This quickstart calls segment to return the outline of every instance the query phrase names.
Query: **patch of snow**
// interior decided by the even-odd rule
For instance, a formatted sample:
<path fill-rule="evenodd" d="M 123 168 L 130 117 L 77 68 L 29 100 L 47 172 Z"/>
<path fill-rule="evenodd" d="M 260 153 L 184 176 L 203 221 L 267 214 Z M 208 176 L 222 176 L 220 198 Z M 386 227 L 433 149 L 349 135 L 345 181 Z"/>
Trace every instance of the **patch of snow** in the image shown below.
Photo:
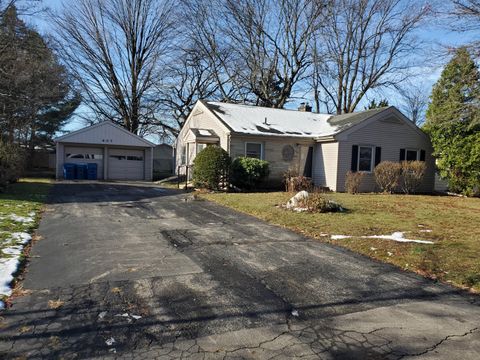
<path fill-rule="evenodd" d="M 405 232 L 394 232 L 393 234 L 389 235 L 379 235 L 361 236 L 361 238 L 381 239 L 388 240 L 405 243 L 411 243 L 430 244 L 434 244 L 434 242 L 425 240 L 409 239 L 404 237 Z M 337 240 L 350 238 L 353 236 L 345 235 L 331 235 L 331 239 L 333 240 Z"/>
<path fill-rule="evenodd" d="M 138 315 L 131 314 L 131 317 L 136 320 L 138 320 L 142 318 L 142 316 Z"/>
<path fill-rule="evenodd" d="M 387 254 L 390 258 L 393 254 L 392 252 L 387 252 Z"/>
<path fill-rule="evenodd" d="M 116 342 L 114 338 L 112 337 L 110 337 L 110 338 L 105 341 L 105 342 L 107 346 L 111 346 Z"/>
<path fill-rule="evenodd" d="M 430 233 L 433 231 L 429 229 L 425 229 L 423 230 L 419 230 L 419 232 L 426 233 Z"/>
<path fill-rule="evenodd" d="M 31 239 L 31 235 L 24 232 L 16 232 L 11 234 L 5 243 L 13 242 L 13 244 L 3 248 L 0 250 L 8 257 L 0 258 L 0 296 L 10 296 L 12 292 L 10 285 L 13 280 L 13 275 L 17 270 L 20 263 L 20 257 L 22 253 L 24 245 L 28 243 Z"/>
<path fill-rule="evenodd" d="M 366 236 L 362 236 L 362 238 L 368 238 L 379 239 L 390 240 L 398 242 L 411 243 L 431 244 L 435 244 L 431 241 L 424 240 L 408 239 L 404 237 L 404 232 L 394 232 L 393 234 L 389 235 L 378 235 Z"/>
<path fill-rule="evenodd" d="M 350 238 L 353 236 L 343 235 L 331 235 L 331 239 L 333 240 L 337 240 Z"/>
<path fill-rule="evenodd" d="M 374 247 L 371 247 L 370 249 L 371 251 L 375 251 L 378 249 Z"/>
<path fill-rule="evenodd" d="M 298 311 L 294 309 L 294 310 L 291 311 L 292 316 L 297 317 L 299 316 L 299 312 Z"/>
<path fill-rule="evenodd" d="M 13 221 L 22 223 L 27 224 L 34 222 L 34 220 L 33 216 L 29 216 L 31 215 L 25 217 L 23 216 L 19 216 L 15 214 L 10 214 L 8 218 L 12 220 Z"/>
<path fill-rule="evenodd" d="M 321 114 L 291 110 L 287 110 L 270 108 L 237 104 L 232 104 L 217 102 L 207 102 L 209 109 L 222 119 L 235 132 L 259 135 L 299 137 L 307 137 L 311 138 L 321 136 L 333 135 L 339 131 L 340 127 L 331 125 L 327 120 L 333 116 L 329 114 Z"/>

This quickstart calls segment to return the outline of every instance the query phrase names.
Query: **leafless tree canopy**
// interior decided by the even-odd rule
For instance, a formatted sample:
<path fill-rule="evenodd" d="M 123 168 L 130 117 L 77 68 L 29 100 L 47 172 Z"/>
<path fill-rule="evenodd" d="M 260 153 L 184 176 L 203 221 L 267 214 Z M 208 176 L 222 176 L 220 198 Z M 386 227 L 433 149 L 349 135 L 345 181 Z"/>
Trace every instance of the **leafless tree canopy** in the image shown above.
<path fill-rule="evenodd" d="M 79 0 L 64 7 L 63 12 L 55 17 L 59 42 L 59 51 L 70 70 L 82 87 L 86 103 L 100 119 L 108 119 L 121 124 L 128 130 L 142 135 L 150 131 L 152 127 L 169 127 L 168 123 L 159 117 L 159 106 L 158 95 L 155 90 L 163 72 L 164 65 L 169 61 L 170 42 L 174 29 L 174 13 L 173 2 L 156 0 Z"/>
<path fill-rule="evenodd" d="M 403 80 L 408 69 L 412 66 L 411 59 L 419 44 L 413 36 L 414 31 L 421 23 L 430 10 L 423 3 L 413 0 L 330 0 L 327 5 L 324 25 L 316 38 L 317 42 L 314 47 L 314 89 L 317 108 L 322 100 L 338 113 L 353 112 L 369 90 L 395 84 Z"/>

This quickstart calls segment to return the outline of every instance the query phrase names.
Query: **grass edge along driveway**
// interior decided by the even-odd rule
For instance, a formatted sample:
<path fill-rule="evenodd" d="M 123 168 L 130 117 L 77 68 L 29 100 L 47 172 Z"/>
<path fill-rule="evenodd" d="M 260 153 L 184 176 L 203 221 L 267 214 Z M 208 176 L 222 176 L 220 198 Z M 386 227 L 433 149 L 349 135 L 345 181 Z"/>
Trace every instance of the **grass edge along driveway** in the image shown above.
<path fill-rule="evenodd" d="M 8 298 L 12 293 L 12 289 L 15 283 L 15 279 L 19 272 L 25 259 L 25 250 L 31 242 L 33 233 L 37 229 L 40 218 L 40 212 L 47 199 L 48 193 L 52 185 L 52 181 L 48 179 L 44 179 L 28 178 L 29 179 L 21 179 L 18 183 L 12 184 L 5 189 L 0 195 L 0 310 L 4 307 Z"/>
<path fill-rule="evenodd" d="M 461 288 L 467 288 L 474 292 L 480 292 L 480 225 L 480 199 L 442 196 L 365 194 L 328 193 L 326 197 L 338 202 L 349 211 L 342 213 L 327 213 L 323 214 L 297 213 L 285 210 L 276 206 L 287 201 L 293 195 L 283 192 L 268 193 L 212 193 L 200 194 L 203 198 L 257 217 L 268 222 L 288 228 L 321 241 L 336 244 L 375 259 L 393 264 L 405 270 L 413 271 L 427 277 L 450 283 Z M 403 243 L 382 239 L 366 238 L 362 236 L 389 235 L 399 231 L 404 232 L 406 238 L 431 241 L 435 244 Z M 350 237 L 340 238 L 332 239 L 332 235 L 345 235 Z"/>

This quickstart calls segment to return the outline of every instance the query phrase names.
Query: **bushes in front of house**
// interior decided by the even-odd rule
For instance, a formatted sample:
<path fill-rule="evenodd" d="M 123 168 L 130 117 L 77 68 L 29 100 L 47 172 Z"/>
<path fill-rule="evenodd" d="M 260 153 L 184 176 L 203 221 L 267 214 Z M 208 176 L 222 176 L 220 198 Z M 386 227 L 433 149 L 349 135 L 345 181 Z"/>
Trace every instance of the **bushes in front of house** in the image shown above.
<path fill-rule="evenodd" d="M 358 194 L 359 190 L 364 174 L 363 172 L 358 172 L 348 171 L 346 175 L 345 184 L 345 189 L 347 193 L 354 194 Z"/>
<path fill-rule="evenodd" d="M 24 169 L 25 161 L 25 155 L 23 149 L 14 144 L 7 144 L 0 140 L 0 190 L 6 187 L 9 183 L 13 183 L 17 181 L 20 177 Z"/>
<path fill-rule="evenodd" d="M 426 166 L 425 162 L 421 161 L 404 161 L 401 165 L 402 171 L 401 184 L 401 188 L 404 193 L 408 194 L 415 193 L 418 189 L 422 183 L 426 172 Z"/>
<path fill-rule="evenodd" d="M 229 178 L 231 163 L 231 159 L 229 155 L 225 150 L 218 146 L 208 146 L 198 153 L 194 160 L 193 179 L 194 186 L 214 190 L 218 190 L 227 187 L 229 183 Z"/>
<path fill-rule="evenodd" d="M 309 192 L 313 190 L 314 186 L 311 178 L 299 175 L 297 170 L 289 169 L 283 175 L 283 180 L 286 192 L 292 192 L 307 191 Z"/>
<path fill-rule="evenodd" d="M 426 164 L 422 161 L 404 161 L 400 163 L 388 161 L 384 161 L 377 165 L 374 170 L 375 181 L 381 190 L 386 193 L 394 193 L 399 187 L 404 193 L 408 194 L 415 193 L 420 186 L 424 178 L 426 170 Z"/>
<path fill-rule="evenodd" d="M 213 190 L 228 189 L 230 184 L 242 189 L 251 190 L 261 186 L 269 174 L 269 162 L 254 158 L 243 157 L 237 158 L 232 162 L 231 158 L 225 150 L 218 146 L 208 146 L 198 153 L 194 161 L 193 176 L 193 182 L 195 187 L 203 188 Z"/>
<path fill-rule="evenodd" d="M 269 175 L 269 164 L 267 161 L 255 158 L 243 157 L 239 157 L 232 162 L 231 171 L 231 184 L 239 188 L 249 190 L 254 189 L 262 185 L 262 184 Z"/>
<path fill-rule="evenodd" d="M 380 190 L 386 193 L 392 193 L 398 188 L 401 174 L 402 174 L 402 164 L 398 162 L 387 161 L 383 161 L 376 166 L 374 170 L 374 174 L 375 180 Z"/>

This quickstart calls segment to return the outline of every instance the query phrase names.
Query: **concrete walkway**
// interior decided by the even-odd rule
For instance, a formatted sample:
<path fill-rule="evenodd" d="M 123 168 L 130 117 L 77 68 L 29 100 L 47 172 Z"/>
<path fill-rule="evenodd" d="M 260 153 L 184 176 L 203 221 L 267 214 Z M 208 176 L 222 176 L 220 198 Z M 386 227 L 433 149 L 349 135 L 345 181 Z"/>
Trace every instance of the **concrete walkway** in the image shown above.
<path fill-rule="evenodd" d="M 52 198 L 39 228 L 41 239 L 34 245 L 23 285 L 24 295 L 14 299 L 13 307 L 0 316 L 0 358 L 112 358 L 268 359 L 272 358 L 345 359 L 480 359 L 480 298 L 461 294 L 451 287 L 434 283 L 336 247 L 324 244 L 205 201 L 194 201 L 187 195 L 157 188 L 147 184 L 97 183 L 60 183 L 54 187 Z"/>

